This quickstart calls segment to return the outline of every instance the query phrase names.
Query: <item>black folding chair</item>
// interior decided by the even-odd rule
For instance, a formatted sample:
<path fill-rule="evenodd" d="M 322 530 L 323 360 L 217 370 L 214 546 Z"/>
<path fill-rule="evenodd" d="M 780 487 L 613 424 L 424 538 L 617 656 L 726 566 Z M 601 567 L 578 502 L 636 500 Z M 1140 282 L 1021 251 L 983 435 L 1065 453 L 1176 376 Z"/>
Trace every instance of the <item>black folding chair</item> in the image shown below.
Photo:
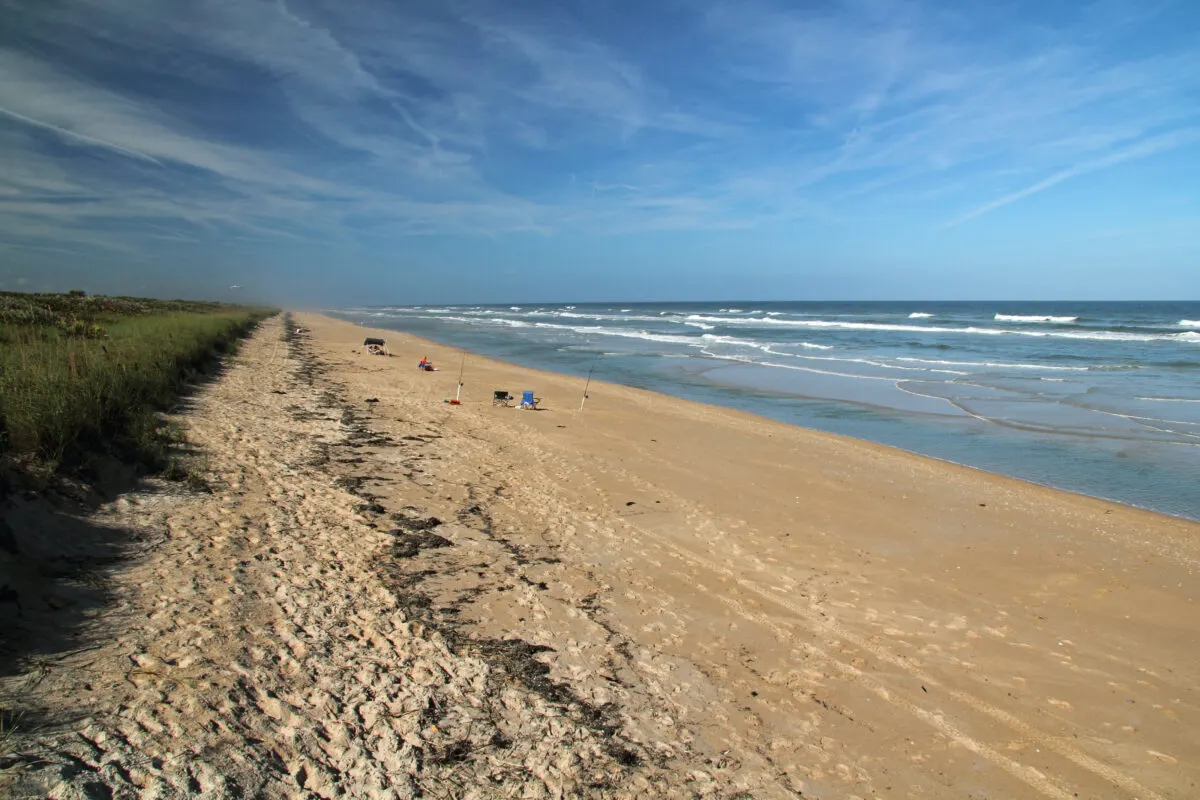
<path fill-rule="evenodd" d="M 506 407 L 515 399 L 505 390 L 495 390 L 493 397 L 493 406 L 504 406 Z"/>

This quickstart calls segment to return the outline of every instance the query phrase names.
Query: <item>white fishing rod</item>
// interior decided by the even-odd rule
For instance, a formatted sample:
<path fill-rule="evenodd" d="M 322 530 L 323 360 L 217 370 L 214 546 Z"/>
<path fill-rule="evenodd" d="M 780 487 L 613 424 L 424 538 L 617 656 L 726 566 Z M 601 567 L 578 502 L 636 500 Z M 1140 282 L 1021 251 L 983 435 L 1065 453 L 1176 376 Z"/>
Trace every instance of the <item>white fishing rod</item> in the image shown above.
<path fill-rule="evenodd" d="M 465 369 L 466 352 L 464 352 L 460 367 L 460 371 L 454 404 L 460 404 L 460 397 L 463 386 L 463 376 Z"/>

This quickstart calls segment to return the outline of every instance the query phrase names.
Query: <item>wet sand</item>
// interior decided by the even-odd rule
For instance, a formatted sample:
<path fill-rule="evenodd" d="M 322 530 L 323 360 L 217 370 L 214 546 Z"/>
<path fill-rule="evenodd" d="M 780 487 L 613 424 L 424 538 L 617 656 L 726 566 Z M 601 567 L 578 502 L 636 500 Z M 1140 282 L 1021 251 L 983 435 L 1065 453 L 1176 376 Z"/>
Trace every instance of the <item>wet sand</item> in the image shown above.
<path fill-rule="evenodd" d="M 159 676 L 188 652 L 213 663 L 195 705 L 215 724 L 240 713 L 225 747 L 275 752 L 283 768 L 247 772 L 243 782 L 284 797 L 303 791 L 418 797 L 414 786 L 456 797 L 638 797 L 1189 798 L 1200 794 L 1199 524 L 1045 488 L 867 443 L 625 387 L 594 383 L 581 413 L 582 380 L 467 356 L 461 406 L 453 406 L 461 352 L 404 335 L 303 313 L 304 343 L 280 351 L 277 332 L 264 331 L 189 419 L 195 441 L 212 454 L 217 494 L 161 502 L 171 547 L 147 553 L 136 579 L 118 576 L 128 617 L 157 604 L 161 615 L 133 623 L 94 660 L 113 669 L 136 650 Z M 183 743 L 197 728 L 181 716 L 182 695 L 147 679 L 125 683 L 119 702 L 146 730 L 170 729 L 111 752 L 190 752 Z M 111 690 L 79 688 L 83 667 L 68 667 L 49 692 L 79 691 L 111 744 Z M 454 714 L 365 720 L 349 699 L 366 693 L 394 715 L 440 703 Z M 493 406 L 495 390 L 535 390 L 541 411 Z M 368 334 L 386 338 L 394 358 L 369 356 L 360 345 Z M 229 600 L 237 582 L 214 576 L 256 572 L 262 580 Z M 115 504 L 107 513 L 154 527 L 145 505 L 132 517 Z M 152 774 L 164 786 L 187 787 L 165 766 Z M 383 727 L 393 739 L 387 769 L 379 770 Z M 414 680 L 421 653 L 437 678 Z M 441 368 L 432 374 L 414 369 L 423 354 Z M 369 663 L 359 650 L 383 631 Z M 206 691 L 242 699 L 205 704 Z M 315 725 L 338 733 L 305 738 Z"/>

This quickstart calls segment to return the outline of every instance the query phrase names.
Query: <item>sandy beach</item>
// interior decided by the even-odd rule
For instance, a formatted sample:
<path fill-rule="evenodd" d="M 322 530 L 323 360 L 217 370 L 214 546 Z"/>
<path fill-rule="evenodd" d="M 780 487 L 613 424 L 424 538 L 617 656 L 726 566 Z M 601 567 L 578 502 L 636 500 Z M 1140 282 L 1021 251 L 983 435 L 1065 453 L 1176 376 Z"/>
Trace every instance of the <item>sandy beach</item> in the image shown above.
<path fill-rule="evenodd" d="M 466 356 L 461 405 L 453 407 L 462 352 L 413 337 L 299 312 L 303 335 L 286 338 L 282 318 L 268 322 L 179 418 L 205 463 L 212 493 L 182 491 L 152 482 L 105 505 L 87 523 L 90 531 L 135 533 L 137 557 L 111 572 L 110 603 L 87 619 L 91 646 L 47 658 L 47 666 L 4 680 L 7 693 L 36 699 L 50 725 L 21 735 L 3 764 L 14 796 L 112 797 L 253 797 L 1192 798 L 1200 780 L 1200 525 L 746 414 L 597 382 L 580 412 L 583 380 Z M 50 639 L 70 598 L 20 584 L 19 636 Z M 22 500 L 11 516 L 14 535 L 27 551 L 62 534 L 64 517 Z M 535 391 L 538 412 L 492 405 L 493 390 Z M 393 358 L 367 355 L 365 336 L 385 337 Z M 417 371 L 422 355 L 440 370 Z"/>

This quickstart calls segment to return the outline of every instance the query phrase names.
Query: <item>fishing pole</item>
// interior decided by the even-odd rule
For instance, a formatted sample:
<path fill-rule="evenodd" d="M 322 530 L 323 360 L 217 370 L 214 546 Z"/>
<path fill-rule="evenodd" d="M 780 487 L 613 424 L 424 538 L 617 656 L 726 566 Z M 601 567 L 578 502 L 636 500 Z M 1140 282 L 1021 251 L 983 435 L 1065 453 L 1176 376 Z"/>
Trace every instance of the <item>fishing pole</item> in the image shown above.
<path fill-rule="evenodd" d="M 601 353 L 597 353 L 592 360 L 581 400 L 580 411 L 583 410 L 585 401 L 588 397 L 588 390 L 596 362 Z"/>
<path fill-rule="evenodd" d="M 458 404 L 460 400 L 461 391 L 463 386 L 463 376 L 465 369 L 466 352 L 464 352 L 460 368 L 460 372 L 455 399 L 455 403 Z"/>

